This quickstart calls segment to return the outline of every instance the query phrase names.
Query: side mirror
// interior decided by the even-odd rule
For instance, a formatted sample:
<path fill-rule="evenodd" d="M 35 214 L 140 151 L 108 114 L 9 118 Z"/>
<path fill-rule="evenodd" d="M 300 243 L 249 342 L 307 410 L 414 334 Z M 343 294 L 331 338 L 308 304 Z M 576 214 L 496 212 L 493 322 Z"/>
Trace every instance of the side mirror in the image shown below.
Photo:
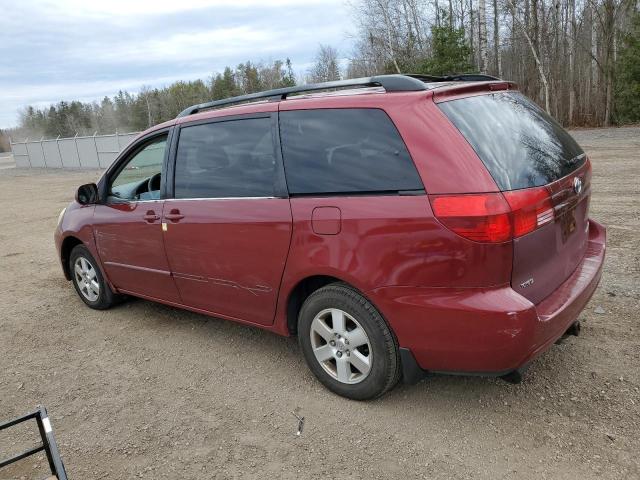
<path fill-rule="evenodd" d="M 83 205 L 87 205 L 94 204 L 98 202 L 98 189 L 96 183 L 91 183 L 80 186 L 77 191 L 75 199 L 79 204 Z"/>

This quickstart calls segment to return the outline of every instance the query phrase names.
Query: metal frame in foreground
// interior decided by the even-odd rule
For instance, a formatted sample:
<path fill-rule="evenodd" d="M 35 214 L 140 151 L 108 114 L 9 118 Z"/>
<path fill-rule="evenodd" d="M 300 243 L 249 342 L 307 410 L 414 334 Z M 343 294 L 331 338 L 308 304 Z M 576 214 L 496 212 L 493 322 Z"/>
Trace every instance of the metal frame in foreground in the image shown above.
<path fill-rule="evenodd" d="M 0 460 L 0 469 L 27 457 L 37 454 L 41 451 L 45 451 L 51 472 L 58 480 L 67 480 L 65 469 L 57 447 L 48 415 L 45 407 L 39 406 L 36 411 L 20 417 L 0 424 L 0 431 L 4 430 L 10 427 L 35 418 L 42 441 L 43 442 L 39 445 L 7 459 Z"/>

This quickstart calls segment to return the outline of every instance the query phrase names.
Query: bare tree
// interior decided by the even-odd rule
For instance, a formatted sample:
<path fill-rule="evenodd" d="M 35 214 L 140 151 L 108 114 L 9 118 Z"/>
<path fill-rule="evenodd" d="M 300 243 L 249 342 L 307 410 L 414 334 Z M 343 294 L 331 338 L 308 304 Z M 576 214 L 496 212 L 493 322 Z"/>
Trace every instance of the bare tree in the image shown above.
<path fill-rule="evenodd" d="M 499 15 L 498 0 L 493 0 L 493 11 L 494 15 L 493 22 L 494 36 L 493 34 L 495 71 L 498 77 L 502 77 L 502 58 L 500 44 L 500 34 Z"/>
<path fill-rule="evenodd" d="M 487 0 L 352 0 L 355 23 L 358 27 L 355 50 L 348 68 L 348 76 L 354 76 L 415 71 L 424 73 L 433 55 L 432 27 L 454 29 L 463 28 L 467 46 L 470 50 L 470 61 L 478 70 L 516 81 L 522 90 L 563 123 L 592 125 L 609 124 L 615 116 L 616 72 L 616 59 L 618 44 L 631 23 L 629 18 L 640 10 L 640 0 L 491 0 L 493 19 L 487 19 Z M 491 23 L 492 35 L 487 37 L 487 20 Z"/>
<path fill-rule="evenodd" d="M 533 31 L 531 36 L 528 32 L 528 30 L 516 12 L 515 0 L 507 0 L 507 2 L 512 11 L 513 18 L 520 28 L 528 44 L 536 65 L 540 79 L 542 83 L 544 103 L 546 112 L 550 114 L 549 84 L 545 71 L 544 66 L 541 61 L 538 46 L 539 33 L 537 21 L 537 0 L 532 0 L 532 14 L 532 25 Z"/>
<path fill-rule="evenodd" d="M 428 39 L 431 24 L 428 20 L 428 15 L 438 10 L 435 14 L 436 20 L 440 16 L 438 7 L 433 0 L 376 0 L 364 1 L 360 0 L 351 5 L 357 29 L 356 56 L 360 63 L 365 62 L 369 68 L 373 67 L 379 72 L 390 72 L 397 73 L 414 69 L 419 62 L 424 59 L 425 53 L 430 51 L 430 45 Z"/>
<path fill-rule="evenodd" d="M 487 39 L 486 9 L 486 0 L 478 0 L 478 38 L 479 60 L 479 68 L 481 73 L 486 73 L 488 64 Z"/>
<path fill-rule="evenodd" d="M 334 47 L 326 45 L 320 45 L 316 57 L 315 63 L 309 71 L 307 80 L 312 83 L 317 83 L 329 81 L 339 80 L 341 75 L 338 58 L 338 52 Z"/>
<path fill-rule="evenodd" d="M 569 58 L 568 65 L 568 84 L 569 94 L 568 117 L 568 123 L 572 124 L 574 119 L 574 115 L 576 99 L 576 89 L 574 84 L 575 72 L 575 58 L 576 54 L 575 47 L 576 43 L 575 34 L 576 29 L 575 6 L 575 0 L 568 0 L 568 43 L 569 41 L 568 53 Z"/>

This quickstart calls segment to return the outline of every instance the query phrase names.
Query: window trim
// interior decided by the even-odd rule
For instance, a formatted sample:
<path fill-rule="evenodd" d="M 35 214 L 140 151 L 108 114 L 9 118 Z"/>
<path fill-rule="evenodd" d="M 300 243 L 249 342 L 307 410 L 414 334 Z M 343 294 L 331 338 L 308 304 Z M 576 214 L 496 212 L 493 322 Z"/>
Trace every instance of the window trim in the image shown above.
<path fill-rule="evenodd" d="M 383 196 L 425 196 L 427 191 L 423 188 L 421 189 L 399 190 L 376 190 L 358 191 L 352 192 L 348 191 L 324 192 L 317 193 L 313 192 L 309 193 L 298 193 L 290 194 L 291 198 L 321 198 L 344 197 L 359 197 L 374 196 L 378 197 Z"/>
<path fill-rule="evenodd" d="M 282 198 L 289 198 L 285 177 L 283 164 L 282 153 L 280 145 L 278 112 L 260 112 L 258 113 L 252 113 L 210 118 L 191 121 L 181 123 L 175 126 L 175 130 L 172 136 L 169 151 L 169 157 L 167 175 L 166 198 L 178 201 L 193 200 L 242 200 L 259 199 Z M 178 145 L 181 132 L 183 128 L 201 125 L 235 121 L 251 120 L 254 119 L 270 119 L 270 126 L 272 134 L 272 141 L 277 168 L 274 182 L 274 195 L 262 197 L 210 197 L 202 198 L 198 197 L 188 198 L 175 198 L 175 175 Z"/>
<path fill-rule="evenodd" d="M 131 159 L 151 142 L 158 137 L 167 135 L 167 147 L 164 154 L 162 169 L 166 173 L 161 176 L 160 195 L 160 200 L 166 199 L 166 186 L 170 148 L 171 143 L 173 139 L 174 128 L 173 126 L 151 132 L 141 137 L 124 149 L 106 171 L 99 183 L 99 204 L 113 204 L 113 202 L 108 202 L 108 192 L 112 179 L 117 176 Z M 132 200 L 124 199 L 117 204 L 125 204 L 149 202 L 159 200 Z"/>

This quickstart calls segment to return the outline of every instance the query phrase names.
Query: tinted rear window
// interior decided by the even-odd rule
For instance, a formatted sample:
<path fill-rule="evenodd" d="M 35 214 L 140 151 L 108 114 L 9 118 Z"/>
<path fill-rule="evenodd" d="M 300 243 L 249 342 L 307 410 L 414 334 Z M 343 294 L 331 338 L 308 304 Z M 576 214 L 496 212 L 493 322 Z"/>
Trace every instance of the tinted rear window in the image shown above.
<path fill-rule="evenodd" d="M 520 93 L 512 92 L 504 92 L 465 98 L 440 103 L 439 107 L 461 132 L 481 159 L 501 190 L 510 190 L 545 185 L 567 175 L 580 166 L 585 160 L 584 152 L 575 141 L 565 130 L 540 108 Z"/>
<path fill-rule="evenodd" d="M 266 118 L 227 121 L 184 127 L 180 131 L 175 170 L 175 198 L 183 198 L 258 197 L 273 196 L 276 177 L 276 161 L 270 119 Z"/>
<path fill-rule="evenodd" d="M 394 125 L 384 111 L 377 109 L 324 109 L 312 110 L 285 111 L 280 113 L 280 125 L 286 176 L 290 194 L 388 192 L 424 189 L 420 178 L 404 143 Z"/>

